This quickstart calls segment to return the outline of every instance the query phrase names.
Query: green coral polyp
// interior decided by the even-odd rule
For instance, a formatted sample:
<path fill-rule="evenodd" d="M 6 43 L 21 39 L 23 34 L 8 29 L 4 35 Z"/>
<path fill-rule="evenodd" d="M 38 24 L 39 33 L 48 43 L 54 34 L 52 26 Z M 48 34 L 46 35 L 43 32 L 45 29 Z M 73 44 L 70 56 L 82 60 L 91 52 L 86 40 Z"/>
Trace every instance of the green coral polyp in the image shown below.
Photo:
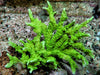
<path fill-rule="evenodd" d="M 64 21 L 66 21 L 68 18 L 66 14 L 65 8 L 63 9 L 59 23 L 56 23 L 56 21 L 54 17 L 55 11 L 54 13 L 52 7 L 48 1 L 47 0 L 48 6 L 48 8 L 45 7 L 44 9 L 48 10 L 50 21 L 48 26 L 43 23 L 37 19 L 34 18 L 30 9 L 28 9 L 29 13 L 29 18 L 30 16 L 31 23 L 26 23 L 27 25 L 32 27 L 34 28 L 33 31 L 38 35 L 36 36 L 35 36 L 33 40 L 28 40 L 28 38 L 26 44 L 24 41 L 20 40 L 20 42 L 24 45 L 22 46 L 18 45 L 10 41 L 9 42 L 10 45 L 15 48 L 15 50 L 22 54 L 21 58 L 19 59 L 15 56 L 11 56 L 8 52 L 7 54 L 10 59 L 10 62 L 4 66 L 7 68 L 8 68 L 14 65 L 19 62 L 21 62 L 23 65 L 23 67 L 27 67 L 29 70 L 30 68 L 30 73 L 35 70 L 39 68 L 38 67 L 44 66 L 53 69 L 57 69 L 59 65 L 59 61 L 56 59 L 62 59 L 69 62 L 70 65 L 73 73 L 74 75 L 77 67 L 78 67 L 75 60 L 74 59 L 78 60 L 82 60 L 82 65 L 84 66 L 88 65 L 88 62 L 85 57 L 81 54 L 79 53 L 82 52 L 90 56 L 93 58 L 93 54 L 91 50 L 85 48 L 83 44 L 84 43 L 79 42 L 79 40 L 80 38 L 89 36 L 91 35 L 84 33 L 86 32 L 82 32 L 79 30 L 83 27 L 86 27 L 89 22 L 94 18 L 92 17 L 86 21 L 80 24 L 76 24 L 75 26 L 75 21 L 73 21 L 67 25 L 63 25 Z M 44 39 L 42 41 L 40 40 L 41 36 L 44 36 Z M 25 53 L 28 52 L 30 53 L 30 57 L 28 54 Z M 55 33 L 53 32 L 56 31 Z M 26 65 L 27 63 L 27 66 Z"/>

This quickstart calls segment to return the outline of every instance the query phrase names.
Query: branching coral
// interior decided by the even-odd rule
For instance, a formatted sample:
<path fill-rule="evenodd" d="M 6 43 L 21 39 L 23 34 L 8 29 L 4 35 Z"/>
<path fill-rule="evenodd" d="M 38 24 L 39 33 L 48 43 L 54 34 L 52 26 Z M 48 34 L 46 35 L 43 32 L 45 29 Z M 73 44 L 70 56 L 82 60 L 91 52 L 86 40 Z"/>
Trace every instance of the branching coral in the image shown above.
<path fill-rule="evenodd" d="M 23 45 L 24 46 L 18 45 L 10 41 L 9 42 L 10 45 L 15 48 L 15 50 L 22 54 L 22 55 L 19 60 L 16 56 L 11 56 L 8 52 L 7 54 L 10 59 L 10 62 L 4 66 L 7 68 L 8 68 L 14 65 L 19 62 L 21 62 L 23 65 L 23 67 L 28 67 L 26 68 L 30 69 L 30 73 L 35 70 L 42 66 L 53 69 L 57 69 L 60 65 L 58 60 L 56 59 L 62 59 L 69 62 L 70 65 L 73 73 L 75 74 L 76 68 L 78 67 L 75 60 L 74 59 L 78 60 L 82 60 L 82 65 L 84 66 L 88 65 L 88 62 L 84 56 L 86 54 L 92 57 L 93 59 L 93 55 L 91 50 L 85 48 L 85 46 L 80 42 L 79 41 L 80 38 L 89 36 L 91 35 L 84 33 L 86 32 L 82 32 L 79 30 L 83 27 L 86 27 L 89 22 L 94 18 L 92 17 L 86 21 L 80 24 L 76 24 L 75 26 L 75 21 L 73 21 L 67 25 L 63 25 L 64 21 L 68 18 L 66 14 L 65 8 L 63 9 L 59 23 L 56 23 L 56 21 L 54 17 L 55 11 L 54 13 L 52 7 L 49 2 L 47 2 L 48 4 L 48 8 L 44 7 L 48 12 L 49 14 L 50 21 L 48 26 L 43 23 L 37 19 L 34 18 L 30 9 L 27 11 L 29 11 L 29 15 L 31 22 L 32 23 L 26 23 L 27 25 L 32 27 L 34 28 L 33 31 L 38 35 L 36 36 L 35 36 L 33 40 L 28 40 L 27 38 L 27 42 L 25 42 L 21 40 L 19 40 Z M 44 36 L 44 39 L 41 40 L 41 36 Z M 82 51 L 84 54 L 83 56 L 81 53 Z M 28 52 L 29 54 L 26 53 Z"/>

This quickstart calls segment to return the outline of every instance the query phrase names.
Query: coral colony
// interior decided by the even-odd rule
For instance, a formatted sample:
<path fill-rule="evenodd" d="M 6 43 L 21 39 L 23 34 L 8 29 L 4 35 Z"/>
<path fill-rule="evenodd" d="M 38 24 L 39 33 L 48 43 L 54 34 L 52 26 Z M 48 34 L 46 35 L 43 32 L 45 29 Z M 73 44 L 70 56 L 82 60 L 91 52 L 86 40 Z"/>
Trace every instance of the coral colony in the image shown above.
<path fill-rule="evenodd" d="M 11 61 L 5 65 L 6 68 L 10 68 L 11 66 L 15 65 L 19 62 L 23 64 L 23 68 L 27 67 L 28 68 L 30 73 L 33 73 L 31 72 L 38 69 L 38 68 L 43 66 L 47 68 L 54 69 L 58 69 L 56 68 L 61 67 L 59 62 L 58 59 L 62 59 L 66 61 L 70 64 L 71 69 L 74 75 L 76 71 L 77 66 L 78 67 L 75 60 L 81 60 L 82 66 L 84 66 L 88 65 L 88 62 L 86 58 L 85 59 L 85 55 L 88 55 L 93 58 L 94 56 L 91 50 L 84 48 L 86 47 L 82 44 L 84 43 L 79 42 L 79 39 L 83 37 L 87 37 L 91 35 L 84 33 L 86 32 L 82 32 L 79 30 L 83 27 L 87 27 L 87 23 L 88 23 L 94 18 L 92 17 L 86 21 L 80 24 L 75 24 L 75 21 L 73 21 L 67 25 L 63 25 L 64 21 L 66 21 L 66 19 L 68 19 L 65 9 L 65 8 L 63 9 L 59 23 L 56 23 L 56 21 L 54 17 L 55 11 L 54 13 L 51 5 L 47 0 L 48 6 L 48 8 L 44 7 L 48 12 L 50 20 L 48 27 L 47 25 L 46 25 L 36 18 L 33 17 L 32 12 L 30 9 L 28 9 L 29 15 L 31 21 L 30 23 L 26 23 L 27 25 L 32 27 L 34 28 L 33 31 L 38 35 L 36 36 L 35 36 L 33 40 L 29 40 L 27 39 L 26 38 L 27 42 L 22 41 L 24 40 L 18 40 L 24 45 L 18 45 L 10 41 L 9 42 L 10 46 L 11 46 L 19 53 L 21 53 L 21 57 L 19 58 L 15 56 L 11 56 L 8 52 L 7 55 Z M 41 36 L 44 36 L 44 39 L 41 40 Z M 84 55 L 82 54 L 80 53 L 84 53 Z"/>

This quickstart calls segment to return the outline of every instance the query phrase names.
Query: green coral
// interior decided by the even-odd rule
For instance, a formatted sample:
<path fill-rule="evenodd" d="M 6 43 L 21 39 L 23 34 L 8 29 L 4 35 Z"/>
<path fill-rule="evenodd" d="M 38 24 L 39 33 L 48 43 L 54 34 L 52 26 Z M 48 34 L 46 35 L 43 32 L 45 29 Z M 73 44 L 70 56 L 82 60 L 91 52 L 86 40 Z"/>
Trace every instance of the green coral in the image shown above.
<path fill-rule="evenodd" d="M 8 68 L 14 65 L 19 62 L 21 62 L 23 65 L 23 67 L 28 67 L 26 68 L 30 69 L 30 73 L 35 70 L 42 66 L 53 69 L 57 69 L 60 65 L 58 60 L 56 59 L 62 59 L 69 62 L 70 65 L 73 73 L 74 75 L 77 67 L 78 67 L 75 60 L 74 59 L 78 60 L 82 60 L 82 65 L 84 66 L 88 65 L 88 63 L 87 59 L 83 56 L 87 54 L 92 57 L 94 56 L 91 50 L 85 48 L 83 44 L 84 43 L 79 42 L 79 40 L 80 38 L 89 36 L 91 35 L 84 33 L 86 32 L 82 32 L 79 30 L 83 27 L 87 27 L 87 23 L 88 23 L 94 18 L 92 17 L 86 21 L 80 24 L 76 24 L 75 26 L 75 21 L 73 21 L 67 25 L 63 25 L 64 21 L 68 18 L 66 14 L 65 8 L 63 9 L 59 23 L 56 23 L 56 21 L 54 17 L 55 11 L 54 13 L 52 7 L 48 1 L 47 2 L 48 4 L 48 8 L 45 7 L 44 9 L 48 10 L 50 21 L 48 26 L 43 23 L 39 20 L 34 18 L 30 9 L 27 11 L 29 11 L 29 15 L 31 22 L 32 23 L 26 23 L 27 25 L 32 27 L 34 28 L 33 31 L 38 35 L 36 36 L 35 36 L 33 40 L 28 40 L 27 38 L 27 42 L 25 42 L 21 40 L 19 40 L 23 45 L 24 46 L 18 45 L 10 41 L 9 42 L 10 45 L 15 48 L 15 50 L 22 54 L 21 58 L 19 59 L 15 56 L 11 56 L 8 52 L 7 54 L 10 59 L 10 62 L 4 66 L 7 68 Z M 43 37 L 44 35 L 44 39 L 42 40 L 40 40 L 42 35 Z M 85 54 L 83 55 L 81 54 L 82 51 Z M 30 55 L 26 53 L 29 52 L 30 54 Z M 53 32 L 56 31 L 55 33 Z"/>

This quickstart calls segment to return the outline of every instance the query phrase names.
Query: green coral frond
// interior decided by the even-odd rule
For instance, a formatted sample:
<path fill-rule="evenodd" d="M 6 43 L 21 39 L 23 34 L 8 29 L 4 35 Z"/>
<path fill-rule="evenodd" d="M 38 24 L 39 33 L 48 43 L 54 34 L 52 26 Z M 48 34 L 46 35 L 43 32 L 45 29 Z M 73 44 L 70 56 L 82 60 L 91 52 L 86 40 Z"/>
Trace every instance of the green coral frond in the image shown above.
<path fill-rule="evenodd" d="M 7 54 L 8 58 L 9 56 L 10 62 L 5 65 L 6 68 L 10 68 L 11 67 L 21 61 L 15 56 L 11 56 L 8 52 Z"/>
<path fill-rule="evenodd" d="M 32 65 L 28 65 L 27 68 L 31 70 L 28 72 L 32 73 L 34 70 L 39 69 L 37 67 Z"/>
<path fill-rule="evenodd" d="M 59 22 L 58 25 L 61 26 L 63 25 L 64 21 L 66 21 L 66 19 L 68 19 L 65 9 L 65 7 L 62 12 L 62 14 Z"/>
<path fill-rule="evenodd" d="M 72 21 L 72 22 L 67 25 L 63 26 L 67 29 L 68 29 L 73 26 L 75 25 L 75 20 Z M 67 32 L 67 31 L 66 30 L 66 32 Z"/>
<path fill-rule="evenodd" d="M 84 66 L 88 65 L 88 62 L 85 57 L 78 52 L 74 49 L 65 49 L 63 52 L 68 55 L 71 56 L 71 57 L 76 59 L 77 60 L 82 60 L 83 67 Z"/>
<path fill-rule="evenodd" d="M 92 17 L 80 24 L 81 25 L 80 28 L 86 26 L 87 28 L 87 24 L 94 18 L 92 15 Z"/>
<path fill-rule="evenodd" d="M 57 53 L 58 57 L 67 61 L 68 61 L 71 67 L 73 74 L 75 74 L 77 66 L 77 65 L 73 59 L 71 58 L 72 57 L 63 53 L 58 53 L 58 55 Z"/>
<path fill-rule="evenodd" d="M 57 65 L 58 65 L 56 61 L 56 58 L 54 57 L 47 57 L 49 58 L 45 58 L 47 59 L 47 63 L 53 63 L 54 68 L 57 69 Z"/>
<path fill-rule="evenodd" d="M 54 17 L 54 14 L 57 12 L 53 12 L 53 10 L 51 4 L 50 5 L 49 1 L 47 1 L 48 5 L 48 8 L 44 7 L 43 9 L 46 9 L 48 11 L 50 20 L 48 28 L 49 30 L 51 28 L 53 32 L 57 27 L 58 26 Z"/>
<path fill-rule="evenodd" d="M 75 34 L 75 38 L 76 37 L 79 39 L 83 37 L 90 37 L 92 35 L 88 34 L 84 33 L 86 32 L 77 32 L 79 33 Z"/>
<path fill-rule="evenodd" d="M 29 9 L 28 8 L 29 15 L 31 22 L 34 22 L 35 19 L 34 18 L 31 10 Z"/>

